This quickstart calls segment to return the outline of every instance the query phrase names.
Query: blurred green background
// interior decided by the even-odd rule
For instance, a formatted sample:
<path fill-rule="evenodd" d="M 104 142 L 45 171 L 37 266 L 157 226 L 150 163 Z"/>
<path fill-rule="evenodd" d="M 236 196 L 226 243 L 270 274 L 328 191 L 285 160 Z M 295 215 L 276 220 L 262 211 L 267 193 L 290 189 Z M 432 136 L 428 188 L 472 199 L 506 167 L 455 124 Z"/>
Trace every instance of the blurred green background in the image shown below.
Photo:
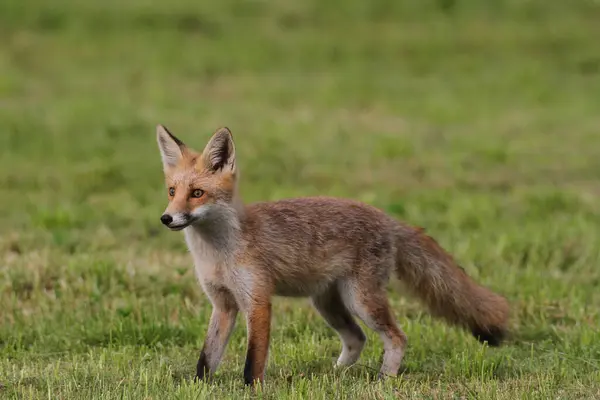
<path fill-rule="evenodd" d="M 167 202 L 154 128 L 159 122 L 199 151 L 215 128 L 228 125 L 234 135 L 242 175 L 241 190 L 246 202 L 319 194 L 350 197 L 371 203 L 408 222 L 426 228 L 478 280 L 509 297 L 513 310 L 511 341 L 501 349 L 487 349 L 462 332 L 432 320 L 419 305 L 392 285 L 390 291 L 398 320 L 410 339 L 403 377 L 381 383 L 370 381 L 381 360 L 381 343 L 373 333 L 358 365 L 343 371 L 332 370 L 341 343 L 304 300 L 276 299 L 266 398 L 592 398 L 600 396 L 600 248 L 600 4 L 595 1 L 358 0 L 153 2 L 149 1 L 3 0 L 0 4 L 0 230 L 0 398 L 236 398 L 252 396 L 241 384 L 246 330 L 242 318 L 212 386 L 190 383 L 211 308 L 197 285 L 182 236 L 162 228 L 158 219 Z"/>

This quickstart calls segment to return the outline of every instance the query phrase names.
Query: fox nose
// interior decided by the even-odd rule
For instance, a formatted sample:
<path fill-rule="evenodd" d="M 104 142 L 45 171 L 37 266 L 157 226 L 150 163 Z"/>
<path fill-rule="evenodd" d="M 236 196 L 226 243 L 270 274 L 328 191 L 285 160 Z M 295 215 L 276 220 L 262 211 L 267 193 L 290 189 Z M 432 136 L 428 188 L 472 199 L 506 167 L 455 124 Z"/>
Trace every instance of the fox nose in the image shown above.
<path fill-rule="evenodd" d="M 163 214 L 160 218 L 161 222 L 165 225 L 169 225 L 173 220 L 173 217 L 167 214 Z"/>

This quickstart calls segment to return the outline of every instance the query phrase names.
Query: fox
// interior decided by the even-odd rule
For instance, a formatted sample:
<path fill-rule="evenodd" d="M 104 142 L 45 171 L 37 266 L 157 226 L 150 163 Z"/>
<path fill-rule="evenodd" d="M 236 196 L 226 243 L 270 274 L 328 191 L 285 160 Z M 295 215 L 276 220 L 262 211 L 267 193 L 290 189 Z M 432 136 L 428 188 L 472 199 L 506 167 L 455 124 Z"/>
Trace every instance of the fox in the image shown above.
<path fill-rule="evenodd" d="M 383 343 L 383 360 L 377 377 L 382 378 L 397 376 L 406 350 L 407 337 L 396 321 L 387 296 L 387 285 L 393 273 L 418 298 L 427 306 L 433 316 L 469 331 L 476 339 L 493 347 L 501 345 L 508 332 L 509 305 L 506 298 L 476 283 L 454 260 L 452 256 L 421 228 L 397 220 L 380 209 L 357 200 L 323 196 L 303 197 L 245 204 L 239 192 L 240 174 L 231 130 L 224 126 L 214 132 L 202 152 L 195 151 L 175 136 L 163 125 L 157 125 L 156 132 L 167 190 L 168 204 L 159 221 L 172 231 L 183 231 L 199 284 L 213 307 L 196 368 L 195 381 L 211 380 L 218 367 L 240 312 L 244 315 L 247 328 L 247 345 L 243 376 L 245 385 L 264 384 L 271 334 L 272 302 L 275 296 L 310 298 L 312 305 L 341 339 L 342 350 L 333 367 L 347 367 L 356 363 L 366 343 L 366 336 L 357 319 L 376 332 Z"/>

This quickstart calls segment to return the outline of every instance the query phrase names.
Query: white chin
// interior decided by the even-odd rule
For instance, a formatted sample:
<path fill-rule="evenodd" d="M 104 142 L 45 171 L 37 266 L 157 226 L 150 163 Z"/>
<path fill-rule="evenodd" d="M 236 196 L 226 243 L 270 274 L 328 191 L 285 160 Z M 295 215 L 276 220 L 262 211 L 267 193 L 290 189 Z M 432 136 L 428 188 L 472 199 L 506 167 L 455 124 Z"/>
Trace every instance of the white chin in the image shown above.
<path fill-rule="evenodd" d="M 182 230 L 188 226 L 190 225 L 188 224 L 183 224 L 181 225 L 169 226 L 168 228 L 173 231 L 178 231 Z"/>

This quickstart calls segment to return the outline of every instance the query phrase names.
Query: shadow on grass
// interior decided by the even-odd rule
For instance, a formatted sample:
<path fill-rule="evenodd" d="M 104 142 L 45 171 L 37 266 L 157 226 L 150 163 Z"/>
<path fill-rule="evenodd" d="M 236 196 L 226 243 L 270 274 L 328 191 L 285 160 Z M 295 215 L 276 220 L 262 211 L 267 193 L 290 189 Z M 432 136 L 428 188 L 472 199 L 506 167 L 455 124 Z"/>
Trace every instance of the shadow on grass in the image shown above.
<path fill-rule="evenodd" d="M 266 374 L 266 381 L 276 381 L 280 384 L 286 383 L 289 387 L 302 381 L 312 381 L 327 375 L 331 375 L 336 382 L 351 382 L 359 380 L 367 382 L 378 382 L 378 370 L 369 366 L 362 364 L 356 364 L 350 367 L 344 368 L 334 368 L 333 363 L 324 362 L 324 360 L 320 359 L 300 364 L 296 364 L 291 368 L 288 366 L 275 365 L 270 365 Z M 238 382 L 240 387 L 246 387 L 243 383 L 243 369 L 239 366 L 217 372 L 212 378 L 206 381 L 200 382 L 195 382 L 195 366 L 192 365 L 180 366 L 173 366 L 171 377 L 176 384 L 191 383 L 199 385 L 211 385 L 220 386 Z M 393 379 L 401 379 L 402 375 L 408 373 L 404 366 L 400 371 L 398 377 Z"/>

